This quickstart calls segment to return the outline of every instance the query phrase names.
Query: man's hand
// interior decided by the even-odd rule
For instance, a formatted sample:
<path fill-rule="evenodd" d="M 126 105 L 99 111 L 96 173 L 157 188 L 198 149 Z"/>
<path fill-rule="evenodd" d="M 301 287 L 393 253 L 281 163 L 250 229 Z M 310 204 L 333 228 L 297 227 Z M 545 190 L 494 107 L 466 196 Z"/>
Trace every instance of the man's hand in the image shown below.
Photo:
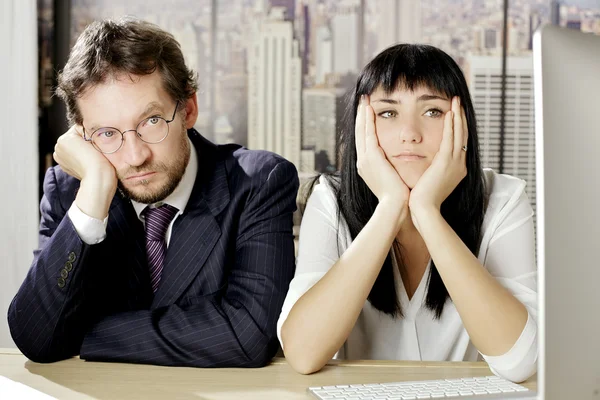
<path fill-rule="evenodd" d="M 75 201 L 80 210 L 91 217 L 103 220 L 108 214 L 108 209 L 117 188 L 117 176 L 115 168 L 105 156 L 94 148 L 92 144 L 83 138 L 81 126 L 73 126 L 57 140 L 53 157 L 65 172 L 81 181 L 80 187 Z"/>

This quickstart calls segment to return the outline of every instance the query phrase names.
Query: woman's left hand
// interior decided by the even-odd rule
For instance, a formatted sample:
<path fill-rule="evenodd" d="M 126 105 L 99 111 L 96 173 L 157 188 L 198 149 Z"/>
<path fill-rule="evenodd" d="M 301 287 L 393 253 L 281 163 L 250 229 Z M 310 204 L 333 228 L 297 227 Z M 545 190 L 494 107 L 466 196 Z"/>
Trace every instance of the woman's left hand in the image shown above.
<path fill-rule="evenodd" d="M 409 206 L 412 218 L 417 227 L 414 214 L 426 210 L 435 210 L 439 212 L 442 203 L 465 177 L 467 173 L 466 160 L 466 147 L 468 139 L 468 131 L 465 113 L 461 106 L 459 97 L 453 97 L 451 111 L 445 114 L 443 135 L 439 150 L 431 164 L 418 181 L 410 193 Z"/>

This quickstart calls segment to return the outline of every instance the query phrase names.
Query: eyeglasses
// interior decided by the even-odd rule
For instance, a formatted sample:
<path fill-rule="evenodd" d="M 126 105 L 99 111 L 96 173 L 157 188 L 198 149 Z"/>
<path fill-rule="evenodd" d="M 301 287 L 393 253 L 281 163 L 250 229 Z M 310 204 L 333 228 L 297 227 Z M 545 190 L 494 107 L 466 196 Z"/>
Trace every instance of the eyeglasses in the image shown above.
<path fill-rule="evenodd" d="M 134 131 L 141 140 L 146 143 L 153 144 L 160 143 L 168 136 L 169 130 L 169 125 L 175 118 L 179 102 L 178 100 L 171 120 L 167 120 L 159 116 L 152 116 L 139 122 L 135 129 L 127 130 L 123 132 L 116 128 L 110 127 L 103 127 L 95 130 L 88 136 L 83 126 L 84 138 L 87 141 L 91 141 L 94 147 L 99 151 L 105 154 L 111 154 L 116 152 L 122 147 L 124 140 L 124 134 L 130 131 Z"/>

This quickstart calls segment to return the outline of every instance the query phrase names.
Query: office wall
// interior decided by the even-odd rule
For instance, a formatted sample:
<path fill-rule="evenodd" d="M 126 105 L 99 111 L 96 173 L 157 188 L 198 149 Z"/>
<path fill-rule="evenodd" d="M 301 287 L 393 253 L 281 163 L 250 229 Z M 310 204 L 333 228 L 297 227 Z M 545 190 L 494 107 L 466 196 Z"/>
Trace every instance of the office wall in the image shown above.
<path fill-rule="evenodd" d="M 6 312 L 11 300 L 23 279 L 32 260 L 32 251 L 37 243 L 38 207 L 38 144 L 37 39 L 36 0 L 2 0 L 0 8 L 0 53 L 2 57 L 0 80 L 0 183 L 1 192 L 0 213 L 1 217 L 0 244 L 0 347 L 13 347 L 14 343 L 10 337 L 6 320 Z"/>

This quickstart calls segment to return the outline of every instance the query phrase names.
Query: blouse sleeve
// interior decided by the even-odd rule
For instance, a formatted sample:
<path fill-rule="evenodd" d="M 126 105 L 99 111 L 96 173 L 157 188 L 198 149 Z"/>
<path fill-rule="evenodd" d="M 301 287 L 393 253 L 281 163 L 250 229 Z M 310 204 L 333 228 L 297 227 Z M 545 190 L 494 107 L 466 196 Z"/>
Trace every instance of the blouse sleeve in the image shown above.
<path fill-rule="evenodd" d="M 489 356 L 482 354 L 492 371 L 497 375 L 515 382 L 521 382 L 532 376 L 536 371 L 538 354 L 537 337 L 537 273 L 535 253 L 535 238 L 533 216 L 533 211 L 523 187 L 511 206 L 507 205 L 499 214 L 504 214 L 495 228 L 488 244 L 484 264 L 490 273 L 517 299 L 526 307 L 528 314 L 527 322 L 519 338 L 508 352 L 499 356 Z"/>
<path fill-rule="evenodd" d="M 277 325 L 277 333 L 282 349 L 281 329 L 291 310 L 300 297 L 322 278 L 337 261 L 348 245 L 338 235 L 339 225 L 338 227 L 337 207 L 335 197 L 332 189 L 322 176 L 319 184 L 315 186 L 314 190 L 307 203 L 300 227 L 299 244 L 295 275 L 290 284 Z M 345 223 L 341 228 L 345 231 Z"/>

